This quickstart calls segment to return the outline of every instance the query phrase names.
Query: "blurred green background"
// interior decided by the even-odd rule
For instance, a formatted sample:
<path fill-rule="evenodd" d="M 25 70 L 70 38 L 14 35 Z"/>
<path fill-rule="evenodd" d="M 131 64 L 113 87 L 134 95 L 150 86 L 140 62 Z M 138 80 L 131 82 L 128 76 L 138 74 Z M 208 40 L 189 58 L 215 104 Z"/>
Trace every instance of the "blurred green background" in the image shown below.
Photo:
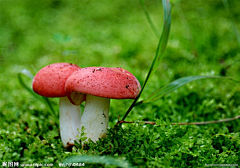
<path fill-rule="evenodd" d="M 158 41 L 151 28 L 138 1 L 137 0 L 125 1 L 126 0 L 119 1 L 115 0 L 111 1 L 80 1 L 74 0 L 54 1 L 40 0 L 42 1 L 18 0 L 0 0 L 0 59 L 1 81 L 1 99 L 0 108 L 4 108 L 13 98 L 14 106 L 21 108 L 22 103 L 18 104 L 21 100 L 22 94 L 26 94 L 17 81 L 17 74 L 23 69 L 28 69 L 34 74 L 45 65 L 56 62 L 69 62 L 77 64 L 82 67 L 92 66 L 121 67 L 131 72 L 143 83 L 155 53 Z M 233 24 L 239 30 L 239 12 L 238 7 L 239 1 L 234 0 L 229 1 L 229 11 L 227 11 L 223 1 L 219 0 L 212 0 L 205 2 L 198 0 L 192 1 L 173 1 L 172 20 L 172 25 L 168 45 L 163 62 L 154 76 L 149 82 L 143 95 L 148 95 L 157 89 L 172 81 L 181 77 L 195 75 L 225 75 L 230 76 L 237 80 L 239 77 L 239 48 L 240 44 L 237 40 L 237 33 L 234 28 Z M 145 2 L 152 18 L 159 32 L 161 32 L 163 20 L 163 15 L 161 1 L 157 0 L 150 0 Z M 219 85 L 215 83 L 208 82 L 204 87 L 202 82 L 194 87 L 210 90 L 217 86 L 215 96 L 224 97 L 233 88 L 228 88 L 228 83 Z M 32 99 L 29 95 L 27 99 Z"/>
<path fill-rule="evenodd" d="M 69 62 L 77 64 L 81 67 L 95 66 L 114 67 L 121 67 L 133 73 L 139 80 L 142 85 L 155 55 L 158 39 L 149 25 L 138 0 L 100 0 L 96 1 L 84 0 L 42 0 L 38 1 L 26 0 L 0 0 L 0 110 L 1 116 L 0 121 L 2 130 L 15 131 L 21 134 L 29 128 L 36 132 L 41 130 L 40 134 L 49 127 L 58 129 L 58 120 L 49 115 L 47 107 L 22 88 L 18 81 L 17 74 L 26 68 L 34 74 L 45 65 L 57 62 Z M 155 90 L 181 77 L 196 75 L 217 75 L 228 76 L 240 81 L 240 44 L 239 37 L 240 23 L 239 0 L 210 0 L 206 1 L 198 0 L 173 0 L 172 21 L 170 36 L 164 59 L 157 71 L 149 81 L 142 96 L 146 97 Z M 204 80 L 191 83 L 181 88 L 159 101 L 136 107 L 126 120 L 132 121 L 143 120 L 154 121 L 158 118 L 169 119 L 173 122 L 188 122 L 220 119 L 239 115 L 240 103 L 240 88 L 237 84 L 224 80 Z M 158 30 L 162 32 L 163 16 L 162 4 L 160 0 L 145 0 L 150 15 Z M 111 102 L 110 127 L 116 123 L 118 115 L 123 116 L 132 101 L 126 100 L 114 100 Z M 239 121 L 229 124 L 229 130 L 240 132 Z M 57 99 L 52 100 L 57 111 Z M 24 78 L 30 86 L 31 82 L 28 78 Z M 32 122 L 38 121 L 38 124 Z"/>

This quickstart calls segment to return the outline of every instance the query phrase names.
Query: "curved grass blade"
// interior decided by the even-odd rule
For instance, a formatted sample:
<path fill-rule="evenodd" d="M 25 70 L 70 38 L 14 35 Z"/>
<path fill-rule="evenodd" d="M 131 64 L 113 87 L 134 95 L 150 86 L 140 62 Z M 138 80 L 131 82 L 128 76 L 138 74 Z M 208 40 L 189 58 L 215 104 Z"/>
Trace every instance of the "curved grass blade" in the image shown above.
<path fill-rule="evenodd" d="M 54 116 L 56 116 L 55 110 L 53 108 L 48 98 L 37 95 L 24 81 L 22 77 L 23 74 L 26 78 L 27 77 L 32 80 L 34 76 L 33 74 L 32 76 L 32 73 L 26 69 L 24 69 L 19 73 L 18 74 L 18 80 L 19 82 L 22 87 L 36 98 L 45 103 L 46 105 Z"/>
<path fill-rule="evenodd" d="M 139 94 L 134 100 L 134 101 L 125 114 L 122 119 L 123 121 L 127 117 L 130 112 L 135 105 L 142 93 L 146 85 L 152 74 L 154 74 L 162 59 L 164 55 L 165 49 L 166 48 L 169 36 L 171 24 L 171 5 L 169 1 L 170 0 L 162 0 L 163 7 L 164 13 L 164 24 L 162 32 L 158 45 L 156 52 L 156 54 L 154 58 L 148 73 L 144 83 L 141 90 Z"/>
<path fill-rule="evenodd" d="M 142 103 L 146 103 L 158 100 L 167 94 L 171 93 L 172 92 L 182 86 L 190 82 L 203 79 L 215 78 L 226 79 L 231 80 L 236 82 L 238 82 L 230 78 L 218 76 L 189 76 L 187 77 L 180 78 L 172 82 L 160 89 L 156 91 L 147 98 L 135 104 L 136 105 L 138 105 Z"/>
<path fill-rule="evenodd" d="M 88 155 L 74 155 L 69 157 L 62 161 L 65 165 L 66 163 L 70 165 L 69 163 L 84 163 L 86 167 L 87 165 L 87 163 L 92 164 L 100 164 L 116 166 L 125 168 L 129 168 L 133 167 L 132 165 L 125 160 L 119 159 L 120 158 L 115 158 L 110 156 L 106 156 Z"/>
<path fill-rule="evenodd" d="M 239 46 L 240 46 L 240 37 L 239 32 L 233 18 L 233 16 L 229 7 L 229 5 L 228 0 L 222 0 L 223 2 L 223 6 L 224 4 L 225 9 L 229 16 L 232 23 L 233 28 L 235 32 L 236 36 Z"/>
<path fill-rule="evenodd" d="M 151 17 L 150 16 L 146 6 L 144 2 L 143 1 L 145 0 L 138 0 L 140 1 L 140 5 L 141 5 L 145 15 L 153 31 L 157 38 L 161 37 L 160 36 L 160 33 L 158 31 L 156 27 L 152 21 Z"/>
<path fill-rule="evenodd" d="M 35 97 L 39 99 L 41 97 L 39 96 L 33 92 L 33 90 L 26 84 L 25 83 L 22 78 L 22 74 L 23 75 L 29 78 L 29 79 L 33 79 L 34 76 L 31 74 L 31 72 L 25 69 L 24 69 L 19 73 L 18 74 L 18 80 L 21 86 L 31 94 Z"/>
<path fill-rule="evenodd" d="M 156 54 L 150 68 L 149 72 L 145 81 L 143 89 L 145 87 L 145 83 L 147 83 L 147 82 L 151 76 L 152 75 L 156 72 L 157 68 L 158 67 L 160 63 L 163 58 L 167 44 L 169 36 L 171 24 L 171 6 L 169 1 L 167 0 L 162 0 L 164 12 L 164 24 L 161 36 L 157 47 Z"/>

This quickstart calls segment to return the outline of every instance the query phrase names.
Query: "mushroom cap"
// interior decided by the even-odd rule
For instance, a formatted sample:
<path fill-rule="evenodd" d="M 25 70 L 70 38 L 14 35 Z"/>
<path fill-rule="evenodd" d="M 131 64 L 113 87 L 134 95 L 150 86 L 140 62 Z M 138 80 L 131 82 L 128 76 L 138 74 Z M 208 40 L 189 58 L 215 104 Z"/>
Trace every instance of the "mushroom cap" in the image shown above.
<path fill-rule="evenodd" d="M 66 96 L 65 89 L 65 83 L 69 76 L 75 71 L 81 68 L 77 66 L 77 65 L 69 63 L 54 63 L 44 67 L 37 73 L 33 79 L 32 85 L 33 91 L 42 96 L 49 97 L 62 97 Z"/>
<path fill-rule="evenodd" d="M 77 93 L 89 94 L 100 97 L 118 99 L 132 99 L 136 98 L 140 91 L 141 87 L 139 82 L 134 75 L 127 71 L 121 68 L 117 68 L 95 67 L 85 67 L 87 68 L 82 68 L 74 72 L 67 80 L 65 85 L 65 89 L 68 97 L 71 102 L 74 103 L 74 102 L 71 97 L 71 95 L 73 95 Z"/>

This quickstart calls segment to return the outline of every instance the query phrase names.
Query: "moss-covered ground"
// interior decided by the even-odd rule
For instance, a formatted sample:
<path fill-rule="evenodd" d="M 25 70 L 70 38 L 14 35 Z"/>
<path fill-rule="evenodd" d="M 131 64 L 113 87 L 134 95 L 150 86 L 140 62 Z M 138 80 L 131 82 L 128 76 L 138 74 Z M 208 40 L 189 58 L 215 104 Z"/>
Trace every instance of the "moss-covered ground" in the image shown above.
<path fill-rule="evenodd" d="M 154 34 L 149 24 L 138 0 L 89 1 L 51 0 L 32 1 L 28 0 L 0 0 L 0 142 L 0 167 L 6 162 L 18 162 L 22 164 L 41 163 L 52 164 L 56 167 L 71 155 L 82 155 L 109 156 L 109 162 L 113 158 L 129 166 L 144 167 L 203 167 L 207 164 L 240 164 L 240 119 L 231 122 L 203 125 L 170 125 L 170 123 L 179 123 L 217 120 L 234 117 L 240 114 L 240 84 L 231 81 L 220 79 L 206 79 L 192 82 L 178 89 L 159 100 L 134 107 L 125 121 L 157 121 L 157 126 L 142 124 L 123 124 L 121 128 L 113 129 L 118 120 L 118 116 L 122 117 L 131 104 L 133 100 L 111 100 L 109 128 L 108 137 L 95 143 L 89 143 L 85 146 L 77 145 L 71 149 L 65 149 L 62 145 L 59 133 L 58 98 L 50 99 L 57 115 L 52 114 L 45 104 L 22 87 L 18 79 L 18 75 L 23 69 L 27 69 L 33 74 L 46 65 L 57 62 L 69 62 L 77 64 L 82 67 L 94 66 L 113 67 L 121 67 L 133 73 L 139 80 L 142 85 L 155 55 L 158 39 Z M 239 38 L 240 24 L 239 0 L 215 0 L 203 1 L 199 0 L 189 1 L 185 0 L 173 1 L 171 30 L 164 58 L 156 72 L 148 82 L 140 99 L 145 98 L 156 90 L 177 79 L 186 76 L 213 75 L 229 77 L 240 81 L 240 42 Z M 163 12 L 161 0 L 145 0 L 149 13 L 159 32 L 163 30 Z M 103 166 L 112 167 L 105 164 L 92 165 L 86 161 L 85 166 Z M 31 87 L 31 80 L 23 76 L 24 81 Z M 78 162 L 76 157 L 74 162 Z"/>

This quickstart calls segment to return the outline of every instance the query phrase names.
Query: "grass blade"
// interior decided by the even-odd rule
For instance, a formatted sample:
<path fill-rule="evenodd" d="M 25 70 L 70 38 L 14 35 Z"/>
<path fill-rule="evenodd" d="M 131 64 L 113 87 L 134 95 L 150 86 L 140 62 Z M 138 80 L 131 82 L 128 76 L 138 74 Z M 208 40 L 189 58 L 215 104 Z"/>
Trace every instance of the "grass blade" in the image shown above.
<path fill-rule="evenodd" d="M 182 86 L 190 82 L 203 79 L 215 78 L 226 79 L 231 80 L 236 82 L 238 82 L 230 78 L 218 76 L 190 76 L 186 77 L 180 78 L 168 84 L 162 88 L 156 91 L 147 98 L 137 103 L 136 105 L 138 105 L 142 103 L 146 103 L 150 102 L 155 101 L 172 92 Z"/>
<path fill-rule="evenodd" d="M 88 155 L 74 155 L 69 157 L 64 160 L 63 159 L 63 163 L 71 165 L 68 163 L 84 163 L 86 167 L 87 164 L 86 163 L 96 164 L 100 164 L 116 166 L 125 168 L 125 167 L 129 168 L 133 167 L 125 160 L 121 160 L 123 159 L 115 158 L 110 156 L 106 156 Z"/>
<path fill-rule="evenodd" d="M 130 112 L 135 105 L 142 93 L 146 85 L 152 74 L 154 74 L 154 73 L 159 65 L 164 55 L 165 49 L 167 45 L 169 35 L 170 31 L 171 23 L 171 6 L 169 0 L 162 0 L 163 7 L 164 13 L 164 24 L 162 32 L 158 45 L 156 52 L 156 54 L 154 58 L 149 71 L 146 78 L 141 90 L 139 94 L 135 99 L 134 101 L 125 114 L 122 119 L 123 120 L 127 117 Z"/>
<path fill-rule="evenodd" d="M 142 1 L 144 0 L 138 0 L 140 1 L 140 5 L 141 5 L 145 15 L 153 31 L 157 38 L 161 37 L 160 36 L 160 35 L 156 27 L 152 21 L 152 20 L 150 16 L 146 6 L 144 2 Z"/>
<path fill-rule="evenodd" d="M 143 90 L 146 84 L 151 76 L 152 75 L 156 72 L 157 68 L 158 67 L 160 63 L 163 58 L 165 52 L 165 48 L 166 48 L 169 36 L 171 24 L 171 9 L 170 2 L 167 0 L 162 0 L 164 12 L 164 24 L 162 33 L 157 47 L 156 54 L 154 58 L 147 76 L 142 89 Z"/>
<path fill-rule="evenodd" d="M 223 6 L 224 4 L 225 9 L 229 16 L 232 23 L 233 28 L 235 32 L 236 36 L 239 46 L 240 46 L 240 37 L 237 27 L 235 23 L 230 9 L 229 6 L 228 0 L 222 0 L 223 2 Z"/>
<path fill-rule="evenodd" d="M 18 74 L 18 80 L 21 86 L 31 94 L 35 97 L 39 99 L 40 99 L 40 96 L 39 96 L 34 92 L 33 91 L 27 84 L 26 85 L 22 77 L 22 75 L 23 75 L 31 79 L 32 80 L 34 76 L 31 74 L 31 72 L 25 69 L 24 69 L 19 73 Z"/>
<path fill-rule="evenodd" d="M 34 76 L 31 72 L 26 69 L 24 69 L 19 73 L 18 74 L 18 80 L 20 84 L 22 87 L 36 98 L 43 102 L 49 109 L 54 116 L 56 116 L 57 115 L 54 109 L 51 104 L 51 103 L 47 97 L 40 96 L 33 91 L 24 81 L 22 77 L 23 76 L 27 77 L 32 80 Z"/>

